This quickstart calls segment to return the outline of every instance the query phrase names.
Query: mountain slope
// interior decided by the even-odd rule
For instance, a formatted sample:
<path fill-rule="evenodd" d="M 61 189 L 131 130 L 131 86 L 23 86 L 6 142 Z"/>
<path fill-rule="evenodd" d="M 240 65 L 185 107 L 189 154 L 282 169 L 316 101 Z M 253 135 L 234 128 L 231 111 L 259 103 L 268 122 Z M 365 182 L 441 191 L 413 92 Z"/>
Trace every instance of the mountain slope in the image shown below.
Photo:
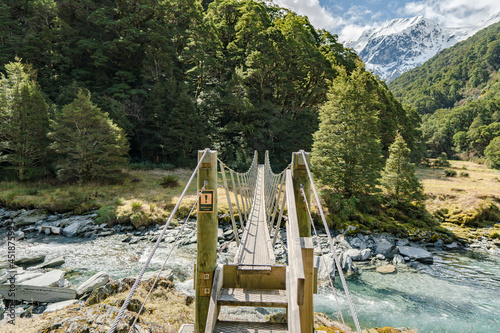
<path fill-rule="evenodd" d="M 497 13 L 476 26 L 456 28 L 443 28 L 435 21 L 421 16 L 410 18 L 391 20 L 379 27 L 367 29 L 356 41 L 344 41 L 345 45 L 356 50 L 367 66 L 367 68 L 389 82 L 405 72 L 420 65 L 437 53 L 472 35 L 479 30 L 493 23 L 500 21 L 500 13 Z"/>
<path fill-rule="evenodd" d="M 409 71 L 389 83 L 389 87 L 401 102 L 415 107 L 420 114 L 431 113 L 440 108 L 449 108 L 464 103 L 466 99 L 476 99 L 487 93 L 488 84 L 500 67 L 500 23 L 496 23 L 480 31 L 468 39 L 440 52 L 422 65 Z"/>

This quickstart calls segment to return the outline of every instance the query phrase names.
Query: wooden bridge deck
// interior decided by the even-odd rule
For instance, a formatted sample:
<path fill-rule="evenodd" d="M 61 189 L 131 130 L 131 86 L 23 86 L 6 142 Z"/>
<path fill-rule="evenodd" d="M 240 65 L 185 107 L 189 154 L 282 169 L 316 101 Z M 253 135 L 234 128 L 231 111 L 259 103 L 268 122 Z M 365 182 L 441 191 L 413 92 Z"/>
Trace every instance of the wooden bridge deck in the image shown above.
<path fill-rule="evenodd" d="M 243 265 L 247 269 L 254 267 L 270 265 L 275 265 L 275 260 L 274 249 L 273 249 L 266 220 L 264 189 L 264 165 L 259 165 L 258 168 L 257 182 L 253 206 L 250 212 L 247 223 L 238 252 L 235 258 L 235 264 Z"/>

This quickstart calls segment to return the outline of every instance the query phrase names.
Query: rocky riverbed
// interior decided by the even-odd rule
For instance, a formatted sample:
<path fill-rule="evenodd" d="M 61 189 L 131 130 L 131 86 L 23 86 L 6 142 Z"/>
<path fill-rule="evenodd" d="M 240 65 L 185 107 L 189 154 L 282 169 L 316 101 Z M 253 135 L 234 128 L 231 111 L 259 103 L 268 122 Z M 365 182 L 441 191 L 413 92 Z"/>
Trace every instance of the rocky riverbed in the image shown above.
<path fill-rule="evenodd" d="M 7 277 L 6 264 L 7 252 L 7 229 L 15 234 L 17 277 L 27 281 L 42 277 L 49 273 L 52 280 L 46 280 L 47 285 L 77 289 L 96 273 L 108 281 L 121 281 L 137 274 L 159 236 L 162 226 L 158 225 L 148 228 L 140 228 L 136 230 L 133 226 L 96 224 L 94 214 L 75 216 L 64 214 L 49 214 L 34 210 L 11 211 L 0 208 L 0 263 L 1 276 Z M 439 276 L 439 272 L 450 275 L 449 254 L 467 258 L 467 253 L 477 253 L 493 259 L 500 257 L 500 251 L 497 245 L 486 239 L 477 239 L 475 243 L 457 242 L 446 244 L 439 240 L 434 243 L 411 242 L 406 239 L 400 239 L 388 234 L 365 235 L 359 234 L 353 236 L 335 235 L 334 241 L 342 269 L 349 276 L 348 282 L 352 287 L 355 301 L 362 308 L 367 291 L 358 291 L 360 283 L 369 277 L 371 281 L 393 281 L 411 276 Z M 179 295 L 192 296 L 192 269 L 196 252 L 196 222 L 189 221 L 179 239 L 179 247 L 169 261 L 165 278 L 174 285 Z M 335 264 L 325 233 L 315 240 L 316 248 L 315 252 L 319 273 L 320 292 L 315 301 L 316 307 L 334 317 L 336 313 L 336 306 L 330 298 L 331 291 L 328 287 L 328 275 L 335 277 Z M 219 262 L 232 262 L 236 249 L 232 228 L 224 226 L 219 229 Z M 150 266 L 150 275 L 161 266 L 171 249 L 181 227 L 170 227 L 167 232 Z M 58 306 L 45 301 L 32 306 L 26 302 L 17 302 L 14 306 L 17 317 L 41 314 Z M 274 250 L 278 261 L 284 263 L 286 259 L 285 245 L 278 241 Z M 392 323 L 370 319 L 365 323 L 370 326 L 397 325 Z M 346 309 L 345 295 L 339 290 L 340 307 Z M 286 243 L 285 231 L 281 230 L 281 239 Z M 385 305 L 385 299 L 371 300 Z M 500 283 L 492 278 L 493 285 L 498 287 Z M 414 327 L 402 321 L 401 326 Z M 77 307 L 83 304 L 77 303 L 70 306 Z M 335 287 L 341 289 L 336 280 Z M 3 302 L 4 306 L 12 303 Z M 86 297 L 93 291 L 89 290 Z"/>

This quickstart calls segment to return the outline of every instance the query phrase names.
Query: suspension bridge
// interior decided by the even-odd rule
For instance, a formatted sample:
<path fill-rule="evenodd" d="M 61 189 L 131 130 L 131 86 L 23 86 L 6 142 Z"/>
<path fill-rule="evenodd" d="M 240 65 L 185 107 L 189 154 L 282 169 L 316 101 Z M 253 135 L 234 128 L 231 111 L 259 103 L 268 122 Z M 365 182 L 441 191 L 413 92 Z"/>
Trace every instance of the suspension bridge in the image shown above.
<path fill-rule="evenodd" d="M 356 330 L 361 333 L 360 327 L 327 224 L 309 167 L 309 153 L 301 151 L 292 154 L 292 161 L 281 173 L 274 173 L 270 165 L 268 152 L 266 151 L 264 164 L 259 164 L 257 151 L 247 172 L 241 173 L 234 171 L 217 158 L 217 152 L 209 149 L 198 151 L 198 163 L 158 239 L 108 333 L 114 333 L 139 283 L 190 185 L 197 175 L 198 193 L 191 211 L 197 210 L 197 255 L 194 273 L 195 303 L 195 322 L 183 324 L 178 333 L 246 332 L 305 333 L 314 332 L 313 313 L 313 296 L 317 291 L 317 269 L 314 262 L 313 230 L 317 234 L 311 215 L 311 195 L 313 195 L 326 231 L 338 274 L 342 283 Z M 218 229 L 218 191 L 221 187 L 225 191 L 235 240 L 238 246 L 233 263 L 222 264 L 217 262 Z M 237 307 L 260 307 L 283 308 L 286 312 L 286 323 L 255 321 L 246 317 L 219 318 L 221 308 L 226 306 Z M 287 264 L 277 264 L 274 250 L 277 240 L 287 249 Z M 179 235 L 157 276 L 143 304 L 143 307 L 175 247 L 184 228 L 180 229 Z M 282 222 L 286 223 L 286 246 L 281 239 L 280 232 Z M 236 220 L 236 216 L 243 231 L 241 239 Z M 222 184 L 218 184 L 218 171 L 221 175 Z M 335 293 L 333 282 L 330 278 L 330 286 Z M 345 320 L 339 307 L 340 319 Z M 128 332 L 133 332 L 135 321 Z"/>

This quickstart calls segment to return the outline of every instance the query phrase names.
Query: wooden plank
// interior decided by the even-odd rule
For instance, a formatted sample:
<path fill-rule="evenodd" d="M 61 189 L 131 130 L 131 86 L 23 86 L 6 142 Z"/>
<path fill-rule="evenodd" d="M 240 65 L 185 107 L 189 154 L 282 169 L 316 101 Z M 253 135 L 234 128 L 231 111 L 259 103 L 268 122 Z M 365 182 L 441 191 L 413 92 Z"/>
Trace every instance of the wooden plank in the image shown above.
<path fill-rule="evenodd" d="M 300 239 L 302 251 L 302 256 L 304 265 L 305 283 L 304 304 L 299 307 L 300 311 L 301 323 L 301 333 L 313 333 L 313 302 L 314 280 L 314 247 L 312 237 L 301 237 Z"/>
<path fill-rule="evenodd" d="M 223 288 L 219 296 L 217 303 L 224 306 L 242 306 L 265 307 L 287 307 L 287 303 L 288 303 L 285 290 L 255 289 L 229 288 Z"/>
<path fill-rule="evenodd" d="M 281 333 L 294 332 L 288 330 L 286 324 L 279 323 L 261 322 L 251 322 L 229 321 L 219 321 L 213 333 Z"/>
<path fill-rule="evenodd" d="M 0 293 L 5 299 L 14 300 L 20 300 L 42 302 L 56 302 L 68 300 L 76 299 L 76 290 L 68 288 L 50 287 L 44 287 L 24 285 L 15 285 L 15 291 L 10 291 L 11 287 L 10 285 L 0 285 Z"/>
<path fill-rule="evenodd" d="M 267 266 L 271 270 L 265 270 L 261 269 L 258 271 L 254 269 L 254 270 L 239 269 L 240 266 L 236 264 L 223 265 L 223 288 L 233 288 L 256 289 L 279 289 L 283 290 L 286 289 L 286 266 L 282 265 L 273 265 Z M 260 274 L 254 274 L 258 272 Z"/>
<path fill-rule="evenodd" d="M 290 271 L 290 277 L 293 281 L 293 285 L 297 287 L 297 297 L 296 302 L 299 306 L 304 304 L 304 290 L 305 280 L 304 267 L 302 257 L 302 253 L 300 241 L 300 236 L 295 203 L 296 202 L 295 197 L 293 184 L 291 170 L 286 170 L 286 198 L 288 211 L 287 234 L 288 260 Z"/>
<path fill-rule="evenodd" d="M 212 333 L 215 327 L 217 321 L 218 313 L 217 299 L 218 300 L 222 288 L 223 280 L 223 269 L 222 265 L 218 265 L 215 271 L 214 276 L 212 287 L 212 293 L 210 299 L 210 301 L 205 329 L 205 333 Z"/>
<path fill-rule="evenodd" d="M 287 320 L 288 326 L 288 330 L 291 332 L 300 332 L 301 327 L 300 324 L 300 311 L 299 306 L 296 301 L 297 299 L 297 284 L 298 280 L 293 277 L 288 266 L 286 275 L 287 277 L 287 289 L 286 289 L 288 300 Z"/>

